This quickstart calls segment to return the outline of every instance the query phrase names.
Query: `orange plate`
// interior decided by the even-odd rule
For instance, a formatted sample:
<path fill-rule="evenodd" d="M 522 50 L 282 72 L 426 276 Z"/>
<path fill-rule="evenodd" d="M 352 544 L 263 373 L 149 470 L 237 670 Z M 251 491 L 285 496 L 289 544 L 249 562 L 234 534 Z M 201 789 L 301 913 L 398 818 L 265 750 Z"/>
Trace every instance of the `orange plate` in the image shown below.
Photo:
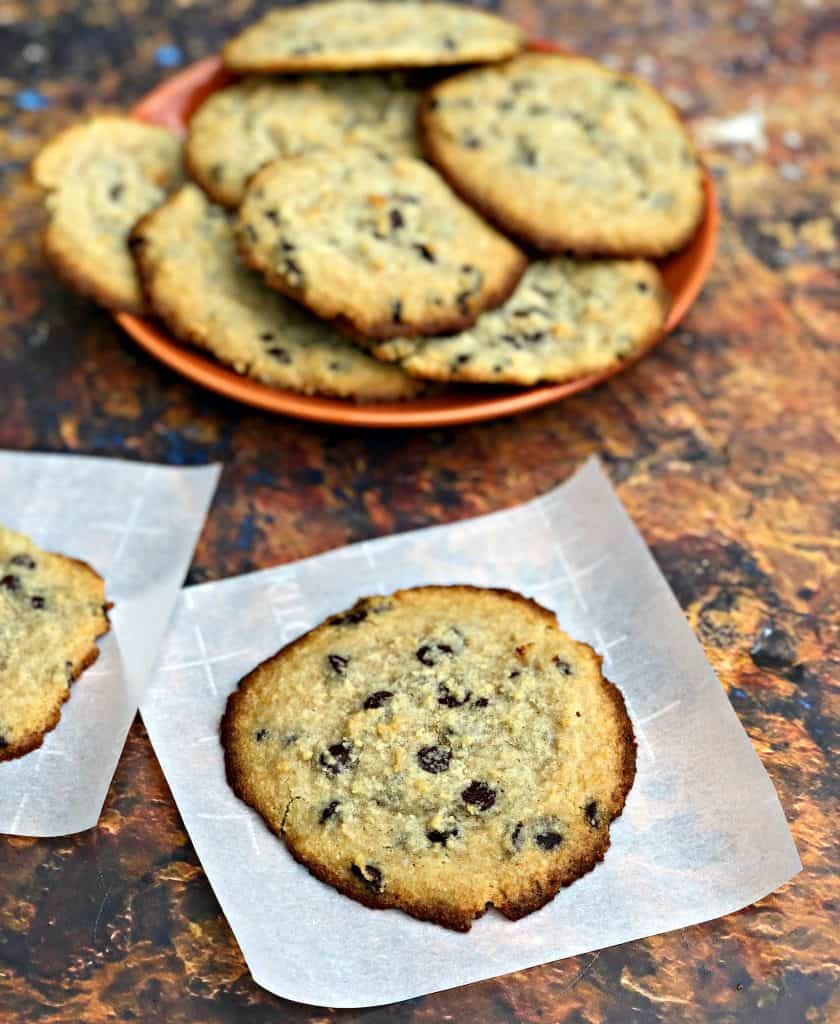
<path fill-rule="evenodd" d="M 303 395 L 266 386 L 229 370 L 199 351 L 176 342 L 156 321 L 124 313 L 115 313 L 116 320 L 137 343 L 173 370 L 214 391 L 257 408 L 302 419 L 343 425 L 386 428 L 415 428 L 448 426 L 510 415 L 543 406 L 592 387 L 623 369 L 646 352 L 614 368 L 561 384 L 540 386 L 524 389 L 478 388 L 449 391 L 444 395 L 401 402 L 367 404 L 338 399 Z M 192 64 L 150 92 L 131 112 L 137 119 L 161 125 L 181 133 L 198 105 L 210 94 L 232 80 L 215 56 Z M 700 292 L 713 258 L 719 218 L 712 182 L 704 168 L 705 216 L 693 239 L 683 250 L 661 262 L 661 269 L 673 302 L 661 338 L 677 325 Z M 551 43 L 536 42 L 532 49 L 561 51 Z"/>

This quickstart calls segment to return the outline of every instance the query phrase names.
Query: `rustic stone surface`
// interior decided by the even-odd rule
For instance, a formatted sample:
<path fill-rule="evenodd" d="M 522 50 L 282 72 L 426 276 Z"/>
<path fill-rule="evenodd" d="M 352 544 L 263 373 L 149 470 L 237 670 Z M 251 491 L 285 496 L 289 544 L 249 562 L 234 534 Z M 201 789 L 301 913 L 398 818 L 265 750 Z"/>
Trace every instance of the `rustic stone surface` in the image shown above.
<path fill-rule="evenodd" d="M 777 787 L 806 867 L 801 876 L 757 905 L 716 922 L 380 1010 L 336 1014 L 279 1001 L 254 985 L 184 831 L 141 725 L 132 732 L 97 831 L 51 842 L 0 838 L 0 1018 L 7 1024 L 166 1020 L 169 1024 L 339 1020 L 529 1022 L 827 1022 L 840 1016 L 836 962 L 838 785 L 830 763 L 838 757 L 837 586 L 832 590 L 832 512 L 837 508 L 838 338 L 840 331 L 837 216 L 840 211 L 840 129 L 836 99 L 840 22 L 827 3 L 629 3 L 515 0 L 502 6 L 530 31 L 650 76 L 686 114 L 704 141 L 725 214 L 719 256 L 707 288 L 682 328 L 642 364 L 591 393 L 513 421 L 413 434 L 351 432 L 288 422 L 254 413 L 191 386 L 146 356 L 99 310 L 64 290 L 40 256 L 41 210 L 24 168 L 40 142 L 84 113 L 128 105 L 178 64 L 203 56 L 268 2 L 194 0 L 6 0 L 0 7 L 0 182 L 6 200 L 0 213 L 0 447 L 117 455 L 186 464 L 222 458 L 227 468 L 190 577 L 195 582 L 299 558 L 343 543 L 501 508 L 532 497 L 562 480 L 588 455 L 598 452 L 666 574 Z"/>

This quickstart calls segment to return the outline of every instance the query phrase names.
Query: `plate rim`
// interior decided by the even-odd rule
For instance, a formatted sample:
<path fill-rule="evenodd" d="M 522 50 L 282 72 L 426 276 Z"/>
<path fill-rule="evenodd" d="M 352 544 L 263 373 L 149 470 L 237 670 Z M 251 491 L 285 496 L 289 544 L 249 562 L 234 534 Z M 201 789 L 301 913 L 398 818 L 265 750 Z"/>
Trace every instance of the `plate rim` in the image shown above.
<path fill-rule="evenodd" d="M 363 402 L 317 395 L 307 395 L 262 384 L 215 361 L 210 354 L 179 341 L 153 319 L 112 310 L 113 318 L 135 343 L 169 368 L 193 382 L 227 398 L 266 412 L 332 425 L 377 428 L 424 428 L 453 426 L 510 416 L 539 408 L 590 389 L 635 365 L 677 327 L 697 298 L 706 281 L 715 256 L 720 218 L 714 182 L 701 158 L 705 213 L 690 243 L 698 247 L 698 257 L 673 303 L 661 331 L 631 358 L 605 370 L 562 383 L 540 385 L 493 394 L 450 391 L 444 396 L 412 399 L 402 402 Z M 195 92 L 224 74 L 220 58 L 214 55 L 193 62 L 158 84 L 138 101 L 129 114 L 133 119 L 161 124 L 159 109 L 173 92 Z M 528 48 L 545 52 L 569 52 L 547 40 L 532 40 Z"/>

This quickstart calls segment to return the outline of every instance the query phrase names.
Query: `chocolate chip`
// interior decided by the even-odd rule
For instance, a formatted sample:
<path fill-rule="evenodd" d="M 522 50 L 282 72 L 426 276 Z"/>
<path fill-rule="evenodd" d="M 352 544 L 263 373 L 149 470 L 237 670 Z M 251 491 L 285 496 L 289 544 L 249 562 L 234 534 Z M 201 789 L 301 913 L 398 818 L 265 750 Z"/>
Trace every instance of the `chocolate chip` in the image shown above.
<path fill-rule="evenodd" d="M 327 660 L 333 671 L 340 675 L 345 675 L 349 663 L 349 656 L 344 656 L 332 653 L 327 655 Z"/>
<path fill-rule="evenodd" d="M 544 850 L 549 850 L 553 849 L 562 843 L 563 839 L 562 835 L 555 831 L 547 831 L 545 832 L 537 833 L 534 838 L 537 846 Z"/>
<path fill-rule="evenodd" d="M 437 701 L 439 705 L 452 708 L 462 706 L 468 702 L 471 696 L 471 691 L 468 691 L 464 697 L 460 700 L 454 695 L 444 683 L 439 683 L 438 688 L 438 697 Z"/>
<path fill-rule="evenodd" d="M 0 587 L 8 590 L 12 592 L 18 591 L 21 587 L 20 578 L 11 574 L 6 574 L 0 581 Z"/>
<path fill-rule="evenodd" d="M 275 334 L 269 331 L 266 331 L 259 334 L 260 340 L 267 342 L 274 340 Z"/>
<path fill-rule="evenodd" d="M 436 262 L 434 255 L 428 247 L 427 245 L 420 243 L 414 245 L 414 247 L 427 262 L 434 263 Z"/>
<path fill-rule="evenodd" d="M 267 349 L 267 354 L 271 356 L 278 362 L 282 364 L 287 365 L 292 363 L 292 358 L 287 349 L 278 346 L 274 346 Z"/>
<path fill-rule="evenodd" d="M 482 142 L 480 138 L 471 134 L 464 137 L 461 144 L 464 148 L 473 149 L 478 149 L 482 147 Z"/>
<path fill-rule="evenodd" d="M 426 102 L 426 106 L 428 110 L 435 110 L 439 108 L 440 104 L 440 99 L 432 97 Z"/>
<path fill-rule="evenodd" d="M 36 569 L 36 562 L 26 553 L 22 553 L 12 557 L 9 564 L 28 569 Z"/>
<path fill-rule="evenodd" d="M 516 824 L 511 835 L 511 843 L 515 850 L 521 850 L 524 843 L 524 837 L 522 836 L 523 822 L 519 820 Z"/>
<path fill-rule="evenodd" d="M 391 307 L 392 321 L 396 324 L 402 324 L 402 302 L 399 300 L 394 300 Z"/>
<path fill-rule="evenodd" d="M 319 764 L 327 775 L 334 776 L 353 766 L 354 762 L 352 743 L 348 740 L 343 740 L 330 746 L 326 752 L 322 752 L 319 757 Z"/>
<path fill-rule="evenodd" d="M 263 214 L 266 219 L 275 224 L 279 224 L 279 217 L 277 209 L 268 209 L 263 211 Z"/>
<path fill-rule="evenodd" d="M 473 702 L 473 706 L 476 708 L 486 708 L 489 704 L 488 698 L 484 697 L 480 697 Z"/>
<path fill-rule="evenodd" d="M 111 186 L 109 190 L 109 196 L 112 200 L 117 201 L 121 198 L 124 193 L 124 186 L 122 183 L 118 183 Z"/>
<path fill-rule="evenodd" d="M 452 37 L 447 35 L 442 38 L 442 44 L 444 49 L 448 50 L 453 51 L 457 49 L 457 43 Z"/>
<path fill-rule="evenodd" d="M 574 674 L 573 669 L 570 663 L 562 658 L 558 655 L 552 659 L 553 663 L 564 676 L 570 676 Z"/>
<path fill-rule="evenodd" d="M 35 595 L 30 598 L 30 604 L 33 609 L 40 610 L 44 608 L 46 603 L 44 597 L 39 595 Z"/>
<path fill-rule="evenodd" d="M 350 869 L 352 874 L 368 888 L 372 892 L 377 893 L 381 893 L 383 889 L 382 873 L 380 869 L 372 864 L 366 864 L 363 870 L 357 864 L 352 864 Z"/>
<path fill-rule="evenodd" d="M 473 780 L 461 793 L 462 799 L 466 804 L 476 806 L 480 810 L 486 810 L 494 805 L 496 798 L 496 791 L 486 783 L 482 781 Z"/>
<path fill-rule="evenodd" d="M 453 366 L 459 366 L 463 365 L 468 362 L 471 358 L 471 354 L 462 353 L 457 356 L 453 361 Z"/>
<path fill-rule="evenodd" d="M 293 287 L 298 287 L 302 284 L 303 278 L 303 273 L 298 263 L 289 256 L 284 261 L 284 272 L 288 278 L 289 284 Z"/>
<path fill-rule="evenodd" d="M 517 141 L 517 148 L 515 158 L 517 163 L 525 166 L 532 167 L 536 166 L 538 161 L 536 150 L 528 143 L 520 137 Z"/>
<path fill-rule="evenodd" d="M 401 212 L 397 209 L 391 209 L 389 213 L 389 219 L 391 227 L 396 230 L 404 226 L 404 219 Z"/>
<path fill-rule="evenodd" d="M 638 291 L 642 293 L 649 291 L 649 286 L 646 282 L 640 281 L 635 283 Z"/>
<path fill-rule="evenodd" d="M 417 759 L 420 766 L 423 770 L 433 774 L 441 773 L 449 769 L 452 753 L 450 749 L 445 747 L 432 745 L 420 749 L 417 754 Z"/>
<path fill-rule="evenodd" d="M 511 679 L 517 678 L 521 675 L 521 671 L 519 669 L 515 669 L 510 672 L 509 677 Z"/>
<path fill-rule="evenodd" d="M 0 749 L 7 747 L 8 747 L 9 744 L 7 740 L 1 734 L 0 737 Z"/>
<path fill-rule="evenodd" d="M 211 166 L 210 171 L 210 177 L 212 181 L 218 183 L 224 175 L 224 166 L 220 163 L 216 163 Z"/>
<path fill-rule="evenodd" d="M 426 832 L 426 836 L 430 843 L 446 845 L 449 839 L 457 837 L 459 833 L 457 827 L 446 830 L 430 830 Z"/>
<path fill-rule="evenodd" d="M 594 828 L 598 828 L 600 823 L 598 813 L 598 806 L 597 801 L 592 800 L 586 805 L 584 812 L 587 823 Z"/>
<path fill-rule="evenodd" d="M 546 336 L 545 332 L 541 331 L 534 332 L 524 334 L 525 341 L 533 343 L 539 342 L 543 340 Z"/>
<path fill-rule="evenodd" d="M 429 667 L 434 666 L 439 660 L 439 655 L 454 655 L 453 649 L 449 644 L 433 643 L 426 645 L 421 645 L 415 653 L 418 660 L 423 664 Z"/>
<path fill-rule="evenodd" d="M 269 734 L 268 729 L 264 728 L 260 728 L 254 733 L 254 737 L 257 742 L 261 742 L 265 740 Z"/>
<path fill-rule="evenodd" d="M 342 615 L 335 616 L 330 620 L 330 624 L 335 625 L 357 624 L 366 619 L 368 614 L 367 610 L 363 608 L 353 609 Z"/>
<path fill-rule="evenodd" d="M 421 645 L 415 653 L 416 658 L 423 664 L 430 667 L 435 664 L 435 660 L 432 647 L 428 645 Z"/>
<path fill-rule="evenodd" d="M 340 806 L 339 801 L 334 800 L 324 806 L 319 817 L 319 823 L 323 825 L 327 821 L 335 815 L 338 808 Z"/>
<path fill-rule="evenodd" d="M 364 701 L 363 706 L 364 710 L 376 709 L 382 707 L 388 700 L 394 696 L 393 692 L 384 690 L 372 692 Z"/>

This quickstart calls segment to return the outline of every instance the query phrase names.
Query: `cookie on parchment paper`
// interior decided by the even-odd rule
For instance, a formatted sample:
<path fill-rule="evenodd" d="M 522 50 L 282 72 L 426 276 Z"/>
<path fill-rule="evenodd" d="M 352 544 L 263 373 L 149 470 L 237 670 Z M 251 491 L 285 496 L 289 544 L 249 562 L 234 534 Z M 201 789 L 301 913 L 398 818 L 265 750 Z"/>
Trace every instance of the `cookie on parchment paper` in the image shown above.
<path fill-rule="evenodd" d="M 21 756 L 42 745 L 44 735 L 58 725 L 62 704 L 70 697 L 70 685 L 99 656 L 95 640 L 109 629 L 103 579 L 87 564 L 65 556 L 44 551 L 23 535 L 0 525 L 0 762 Z"/>
<path fill-rule="evenodd" d="M 340 153 L 322 152 L 269 163 L 250 180 L 239 213 L 237 235 L 240 251 L 248 265 L 261 272 L 269 285 L 302 302 L 320 316 L 368 337 L 383 338 L 441 333 L 466 328 L 486 309 L 499 305 L 511 292 L 527 267 L 524 254 L 461 201 L 431 167 L 419 160 L 356 147 Z"/>
<path fill-rule="evenodd" d="M 610 70 L 587 58 L 530 52 L 498 67 L 476 68 L 445 80 L 427 92 L 420 107 L 420 131 L 426 155 L 464 197 L 504 230 L 545 251 L 655 258 L 676 250 L 688 241 L 702 218 L 704 206 L 701 169 L 692 141 L 669 104 L 651 87 L 635 77 Z"/>
<path fill-rule="evenodd" d="M 49 192 L 46 200 L 49 218 L 45 238 L 45 252 L 57 272 L 75 289 L 110 308 L 135 313 L 145 312 L 143 296 L 127 243 L 129 232 L 138 219 L 159 204 L 182 180 L 181 141 L 165 129 L 123 117 L 103 115 L 63 131 L 37 154 L 31 169 L 34 181 Z"/>
<path fill-rule="evenodd" d="M 317 877 L 371 908 L 399 907 L 413 916 L 465 932 L 490 904 L 513 920 L 535 911 L 602 860 L 609 845 L 609 823 L 621 813 L 635 774 L 635 740 L 620 692 L 602 676 L 600 657 L 559 630 L 554 614 L 511 591 L 455 586 L 419 588 L 365 599 L 298 639 L 249 673 L 229 700 L 221 729 L 229 781 L 239 796 L 256 809 L 297 859 Z"/>
<path fill-rule="evenodd" d="M 407 399 L 419 393 L 424 386 L 406 375 L 400 368 L 379 362 L 298 305 L 266 287 L 258 275 L 244 266 L 238 258 L 230 215 L 222 208 L 211 203 L 196 185 L 186 185 L 138 223 L 132 235 L 132 245 L 151 306 L 176 336 L 210 351 L 220 361 L 265 384 L 309 394 L 323 394 L 368 401 Z"/>
<path fill-rule="evenodd" d="M 214 201 L 233 207 L 241 201 L 248 178 L 262 165 L 274 159 L 326 149 L 340 149 L 350 144 L 371 145 L 395 155 L 420 156 L 416 130 L 416 111 L 420 90 L 406 85 L 405 76 L 365 74 L 314 75 L 288 79 L 253 76 L 213 93 L 190 119 L 184 157 L 189 173 Z"/>
<path fill-rule="evenodd" d="M 471 328 L 457 334 L 434 338 L 406 338 L 368 344 L 371 352 L 378 358 L 401 365 L 412 376 L 433 380 L 509 384 L 525 386 L 566 381 L 608 369 L 641 353 L 660 335 L 671 301 L 655 264 L 642 260 L 579 260 L 557 257 L 532 262 L 512 296 L 499 309 L 483 314 Z"/>
<path fill-rule="evenodd" d="M 223 63 L 236 73 L 261 72 L 328 71 L 419 66 L 439 66 L 503 60 L 522 50 L 525 36 L 518 27 L 489 13 L 454 4 L 405 2 L 379 3 L 368 0 L 339 0 L 329 3 L 312 3 L 272 11 L 228 42 L 223 51 Z"/>

